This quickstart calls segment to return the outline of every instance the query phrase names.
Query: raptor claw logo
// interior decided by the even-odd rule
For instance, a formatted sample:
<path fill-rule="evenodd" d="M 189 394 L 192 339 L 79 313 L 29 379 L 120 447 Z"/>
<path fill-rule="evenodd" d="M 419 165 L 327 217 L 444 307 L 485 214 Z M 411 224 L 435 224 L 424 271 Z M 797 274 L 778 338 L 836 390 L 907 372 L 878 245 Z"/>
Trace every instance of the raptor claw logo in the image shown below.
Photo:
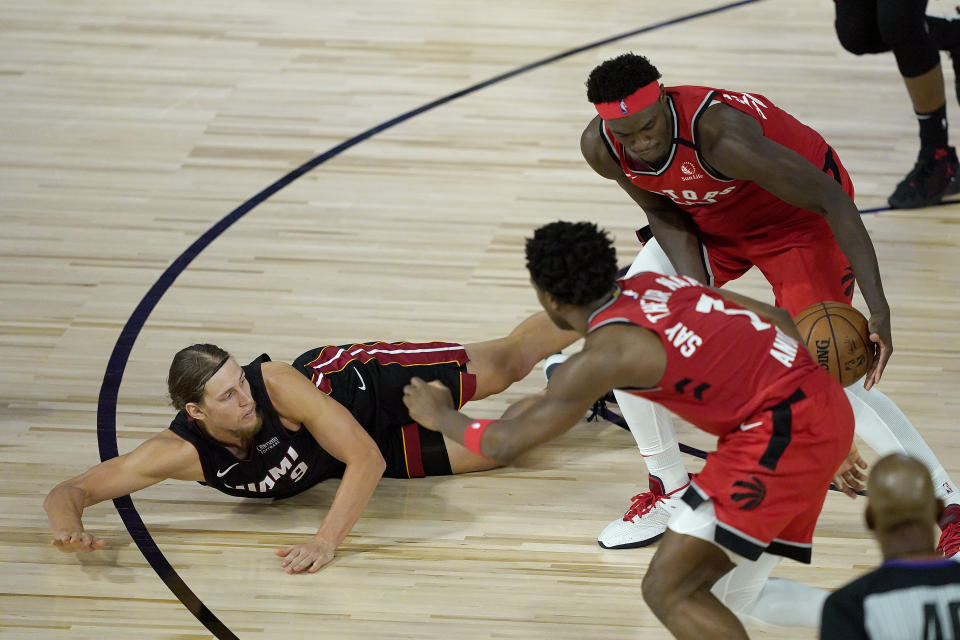
<path fill-rule="evenodd" d="M 766 488 L 764 482 L 755 476 L 750 475 L 752 482 L 740 480 L 733 483 L 733 487 L 737 487 L 747 490 L 742 492 L 738 491 L 731 493 L 731 499 L 736 502 L 743 501 L 738 508 L 741 510 L 752 510 L 758 507 L 764 500 L 766 493 Z"/>

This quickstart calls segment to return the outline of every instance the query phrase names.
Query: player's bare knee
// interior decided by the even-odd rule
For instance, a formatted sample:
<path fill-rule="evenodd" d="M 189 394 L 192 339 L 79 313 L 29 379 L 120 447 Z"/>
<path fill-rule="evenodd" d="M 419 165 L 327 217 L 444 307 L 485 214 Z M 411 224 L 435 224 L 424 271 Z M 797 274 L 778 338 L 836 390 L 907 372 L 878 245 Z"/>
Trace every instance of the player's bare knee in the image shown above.
<path fill-rule="evenodd" d="M 514 383 L 520 381 L 529 374 L 536 362 L 525 355 L 522 349 L 518 348 L 502 349 L 497 355 L 495 367 L 496 375 L 493 377 L 500 392 Z"/>
<path fill-rule="evenodd" d="M 521 380 L 529 374 L 533 368 L 535 362 L 529 359 L 524 358 L 519 355 L 510 359 L 505 370 L 505 375 L 510 381 L 508 385 Z"/>
<path fill-rule="evenodd" d="M 652 565 L 644 576 L 641 587 L 643 599 L 653 613 L 661 620 L 666 616 L 679 600 L 676 591 L 677 587 L 676 582 L 668 578 L 669 573 L 662 571 Z"/>

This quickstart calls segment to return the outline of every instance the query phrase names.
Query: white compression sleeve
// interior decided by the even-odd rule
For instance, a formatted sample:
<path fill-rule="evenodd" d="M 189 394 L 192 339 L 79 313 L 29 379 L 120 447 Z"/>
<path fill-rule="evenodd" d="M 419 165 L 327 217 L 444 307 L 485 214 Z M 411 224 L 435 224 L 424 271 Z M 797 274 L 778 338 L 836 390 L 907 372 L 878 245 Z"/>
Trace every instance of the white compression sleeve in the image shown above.
<path fill-rule="evenodd" d="M 623 391 L 614 390 L 620 412 L 626 421 L 644 459 L 649 473 L 661 480 L 665 492 L 669 493 L 687 484 L 689 476 L 683 464 L 678 442 L 672 424 L 672 414 L 661 406 Z"/>
<path fill-rule="evenodd" d="M 672 414 L 661 406 L 645 399 L 619 390 L 614 390 L 619 409 L 627 423 L 647 466 L 649 473 L 659 478 L 664 486 L 664 490 L 669 493 L 685 485 L 690 479 L 683 465 L 678 443 L 672 424 Z M 643 272 L 650 271 L 672 275 L 676 273 L 672 265 L 654 237 L 643 246 L 627 273 L 627 277 Z"/>
<path fill-rule="evenodd" d="M 777 626 L 798 626 L 814 628 L 819 626 L 823 603 L 830 592 L 787 579 L 769 578 L 770 574 L 780 561 L 780 557 L 765 553 L 756 561 L 741 560 L 739 564 L 715 583 L 711 591 L 726 606 L 739 616 Z"/>
<path fill-rule="evenodd" d="M 893 401 L 875 387 L 867 392 L 859 381 L 845 389 L 853 409 L 856 423 L 856 433 L 880 456 L 896 452 L 913 456 L 925 464 L 932 475 L 937 496 L 949 504 L 960 504 L 960 494 L 936 456 L 904 414 Z"/>

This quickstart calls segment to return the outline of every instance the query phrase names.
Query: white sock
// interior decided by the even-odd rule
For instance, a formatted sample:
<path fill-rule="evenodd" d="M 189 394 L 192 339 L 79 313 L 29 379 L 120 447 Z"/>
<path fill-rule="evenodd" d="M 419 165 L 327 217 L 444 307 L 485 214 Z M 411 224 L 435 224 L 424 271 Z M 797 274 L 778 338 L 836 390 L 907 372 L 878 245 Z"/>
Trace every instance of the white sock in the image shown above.
<path fill-rule="evenodd" d="M 672 414 L 662 406 L 626 392 L 614 390 L 620 412 L 626 421 L 644 459 L 649 473 L 660 480 L 667 494 L 689 483 L 689 476 L 683 465 L 678 443 L 672 424 Z M 630 277 L 638 273 L 651 271 L 675 276 L 676 271 L 655 238 L 651 238 L 640 251 L 625 276 Z"/>
<path fill-rule="evenodd" d="M 756 561 L 741 560 L 739 564 L 714 584 L 711 591 L 723 604 L 740 617 L 756 620 L 766 624 L 785 626 L 819 627 L 823 603 L 829 592 L 787 579 L 769 578 L 770 574 L 780 561 L 780 556 L 765 553 Z"/>
<path fill-rule="evenodd" d="M 916 458 L 925 464 L 931 473 L 937 497 L 943 499 L 946 504 L 960 504 L 960 494 L 939 460 L 914 427 L 896 404 L 875 387 L 868 391 L 864 390 L 862 384 L 858 382 L 846 388 L 847 395 L 853 409 L 856 422 L 856 432 L 874 451 L 882 456 L 893 452 L 903 453 Z"/>
<path fill-rule="evenodd" d="M 672 424 L 672 414 L 660 405 L 620 390 L 614 390 L 620 412 L 626 421 L 642 455 L 650 475 L 657 477 L 662 482 L 665 493 L 669 493 L 686 485 L 689 481 L 689 476 L 683 464 L 678 442 Z"/>

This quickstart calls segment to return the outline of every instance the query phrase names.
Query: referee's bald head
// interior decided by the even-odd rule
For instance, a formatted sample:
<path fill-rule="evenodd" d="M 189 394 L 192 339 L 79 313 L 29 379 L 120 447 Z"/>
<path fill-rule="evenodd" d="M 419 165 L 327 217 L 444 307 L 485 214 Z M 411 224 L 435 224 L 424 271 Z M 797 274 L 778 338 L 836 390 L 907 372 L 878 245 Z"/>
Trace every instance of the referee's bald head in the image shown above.
<path fill-rule="evenodd" d="M 868 526 L 878 533 L 885 532 L 905 526 L 918 524 L 933 526 L 939 515 L 939 508 L 930 474 L 925 465 L 916 459 L 899 453 L 885 456 L 875 463 L 868 479 L 868 503 L 866 516 Z"/>

